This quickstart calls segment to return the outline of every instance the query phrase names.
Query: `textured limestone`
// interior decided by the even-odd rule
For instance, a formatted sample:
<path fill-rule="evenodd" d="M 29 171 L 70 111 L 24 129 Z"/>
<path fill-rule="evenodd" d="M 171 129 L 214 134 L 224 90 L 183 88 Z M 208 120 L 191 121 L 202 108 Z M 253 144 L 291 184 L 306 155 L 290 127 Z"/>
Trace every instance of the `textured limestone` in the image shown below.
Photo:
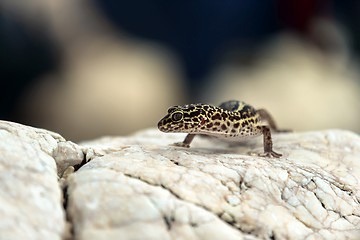
<path fill-rule="evenodd" d="M 33 128 L 10 122 L 0 121 L 0 215 L 1 219 L 0 226 L 0 239 L 63 239 L 66 235 L 67 231 L 66 227 L 65 214 L 62 204 L 63 202 L 61 190 L 59 186 L 55 158 L 59 157 L 59 162 L 65 166 L 71 159 L 75 165 L 83 160 L 72 157 L 81 151 L 80 148 L 74 152 L 64 150 L 73 147 L 72 143 L 67 142 L 59 135 L 45 130 Z M 61 152 L 60 155 L 55 154 Z"/>
<path fill-rule="evenodd" d="M 85 143 L 90 161 L 69 178 L 69 200 L 68 211 L 74 226 L 74 232 L 77 239 L 119 238 L 126 239 L 223 239 L 240 238 L 279 239 L 360 239 L 360 137 L 350 132 L 336 130 L 307 133 L 293 133 L 274 136 L 275 149 L 285 155 L 279 159 L 271 159 L 248 155 L 247 152 L 262 152 L 261 138 L 253 140 L 241 147 L 232 147 L 207 139 L 196 138 L 191 149 L 187 149 L 172 147 L 167 144 L 182 140 L 183 134 L 164 134 L 154 130 L 149 130 L 130 137 L 118 138 L 105 138 Z"/>
<path fill-rule="evenodd" d="M 302 133 L 294 133 L 274 135 L 274 150 L 284 154 L 280 159 L 261 158 L 253 153 L 262 153 L 261 138 L 251 140 L 240 146 L 232 146 L 206 138 L 195 138 L 191 149 L 171 147 L 170 143 L 181 141 L 184 134 L 164 134 L 154 129 L 143 131 L 128 137 L 108 137 L 78 144 L 67 141 L 57 134 L 44 130 L 28 127 L 18 124 L 0 121 L 0 239 L 360 239 L 360 136 L 350 132 L 337 130 Z M 60 176 L 70 165 L 78 170 L 59 183 Z M 61 191 L 64 183 L 66 193 L 64 206 Z M 66 215 L 69 221 L 67 229 Z"/>

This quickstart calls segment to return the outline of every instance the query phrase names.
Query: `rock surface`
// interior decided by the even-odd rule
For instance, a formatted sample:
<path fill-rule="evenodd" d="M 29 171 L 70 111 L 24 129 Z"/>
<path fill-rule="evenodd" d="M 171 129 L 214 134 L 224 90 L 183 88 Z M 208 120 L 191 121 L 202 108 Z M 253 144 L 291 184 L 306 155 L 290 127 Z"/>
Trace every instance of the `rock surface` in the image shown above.
<path fill-rule="evenodd" d="M 36 239 L 243 239 L 360 239 L 360 136 L 350 132 L 337 130 L 316 132 L 281 134 L 274 136 L 274 149 L 284 155 L 279 159 L 262 158 L 248 152 L 262 153 L 261 138 L 252 140 L 241 146 L 231 146 L 205 138 L 195 138 L 191 149 L 176 148 L 168 145 L 182 140 L 183 134 L 164 134 L 154 129 L 143 131 L 128 137 L 108 137 L 78 144 L 66 141 L 57 134 L 12 123 L 0 122 L 0 173 L 2 184 L 0 190 L 0 212 L 3 220 L 0 229 L 1 238 L 16 239 L 32 236 Z M 60 185 L 57 179 L 68 166 L 74 166 L 77 171 L 65 180 L 65 203 L 63 208 Z M 71 235 L 67 235 L 66 218 L 71 228 Z"/>
<path fill-rule="evenodd" d="M 10 122 L 0 121 L 0 215 L 1 219 L 0 226 L 0 239 L 62 239 L 66 236 L 67 232 L 65 217 L 65 212 L 63 208 L 63 201 L 61 188 L 59 187 L 56 163 L 55 159 L 58 159 L 60 170 L 63 166 L 80 164 L 84 156 L 80 157 L 82 153 L 79 147 L 75 150 L 73 143 L 67 142 L 59 135 L 45 130 L 33 128 Z M 77 153 L 80 159 L 73 158 Z"/>

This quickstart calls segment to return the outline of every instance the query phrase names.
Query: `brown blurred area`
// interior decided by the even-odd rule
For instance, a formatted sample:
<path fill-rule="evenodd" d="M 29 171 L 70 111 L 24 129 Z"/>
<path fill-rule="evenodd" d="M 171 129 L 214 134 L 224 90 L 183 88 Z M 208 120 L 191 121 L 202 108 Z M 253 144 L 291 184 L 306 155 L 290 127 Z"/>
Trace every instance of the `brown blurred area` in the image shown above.
<path fill-rule="evenodd" d="M 94 2 L 66 0 L 59 1 L 39 0 L 26 1 L 18 0 L 3 0 L 0 4 L 3 22 L 14 21 L 25 28 L 37 39 L 45 38 L 51 55 L 55 56 L 51 67 L 46 65 L 40 74 L 30 76 L 35 80 L 25 84 L 25 80 L 20 83 L 21 94 L 15 99 L 9 95 L 4 101 L 11 102 L 11 108 L 2 118 L 52 130 L 58 132 L 68 139 L 75 141 L 106 135 L 123 135 L 149 127 L 155 127 L 157 122 L 165 113 L 168 106 L 196 102 L 205 102 L 215 104 L 232 99 L 243 100 L 257 107 L 266 108 L 273 114 L 281 126 L 298 130 L 314 130 L 330 128 L 340 128 L 360 132 L 360 88 L 358 64 L 352 53 L 346 28 L 332 18 L 306 11 L 314 7 L 305 5 L 310 1 L 304 1 L 304 9 L 288 6 L 282 1 L 276 1 L 282 13 L 290 13 L 278 17 L 290 25 L 275 30 L 251 51 L 246 51 L 248 45 L 243 46 L 240 37 L 226 42 L 219 43 L 208 71 L 198 75 L 188 74 L 184 63 L 172 47 L 161 42 L 139 36 L 116 26 Z M 20 67 L 10 69 L 6 79 L 1 80 L 5 85 L 1 88 L 5 92 L 9 91 L 5 81 L 12 82 L 11 77 L 24 70 Z M 3 66 L 6 68 L 12 53 L 7 54 L 6 48 L 2 47 Z M 187 41 L 191 47 L 206 45 L 207 40 L 200 37 L 198 42 Z M 194 58 L 194 62 L 188 61 L 191 67 L 196 68 L 202 61 Z M 24 66 L 29 65 L 34 57 L 24 60 Z M 293 9 L 300 9 L 299 17 Z M 326 5 L 332 1 L 320 1 Z M 175 24 L 173 31 L 177 31 Z"/>
<path fill-rule="evenodd" d="M 177 66 L 176 60 L 169 51 L 156 44 L 133 38 L 125 33 L 117 32 L 98 12 L 89 1 L 55 1 L 41 0 L 24 2 L 18 0 L 5 2 L 3 6 L 9 11 L 35 31 L 41 30 L 37 28 L 46 28 L 40 32 L 48 34 L 55 43 L 56 48 L 60 49 L 60 61 L 55 70 L 41 75 L 35 85 L 30 86 L 20 100 L 17 106 L 17 116 L 26 123 L 56 131 L 73 140 L 80 140 L 105 135 L 127 134 L 143 128 L 154 126 L 169 105 L 173 105 L 184 101 L 184 87 L 180 80 L 181 74 Z"/>

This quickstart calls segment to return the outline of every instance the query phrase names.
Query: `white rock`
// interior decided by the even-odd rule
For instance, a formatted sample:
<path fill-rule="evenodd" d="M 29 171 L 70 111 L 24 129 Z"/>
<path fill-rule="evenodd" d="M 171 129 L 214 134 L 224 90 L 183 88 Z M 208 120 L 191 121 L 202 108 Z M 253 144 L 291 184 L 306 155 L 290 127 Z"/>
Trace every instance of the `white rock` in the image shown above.
<path fill-rule="evenodd" d="M 67 237 L 77 239 L 275 239 L 360 239 L 360 136 L 348 132 L 336 130 L 316 132 L 274 135 L 274 149 L 284 154 L 282 158 L 272 159 L 247 155 L 248 152 L 262 152 L 261 137 L 240 147 L 230 146 L 206 139 L 196 138 L 190 149 L 172 147 L 167 144 L 183 140 L 181 134 L 164 134 L 154 129 L 141 132 L 129 137 L 109 137 L 83 143 L 81 147 L 64 139 L 55 133 L 7 122 L 0 122 L 0 213 L 2 217 L 0 224 L 1 239 L 61 239 Z M 57 173 L 61 176 L 63 169 L 77 169 L 80 163 L 84 165 L 59 185 Z M 63 210 L 61 184 L 67 185 L 65 199 L 67 204 Z M 65 212 L 74 235 L 68 236 L 69 231 L 66 227 Z"/>
<path fill-rule="evenodd" d="M 65 213 L 62 204 L 63 204 L 62 193 L 58 183 L 56 164 L 52 154 L 56 151 L 58 142 L 66 142 L 63 138 L 57 134 L 45 130 L 28 127 L 19 124 L 2 121 L 0 121 L 0 214 L 1 218 L 0 225 L 0 239 L 63 239 L 67 233 L 65 217 Z"/>
<path fill-rule="evenodd" d="M 242 233 L 238 231 L 224 222 L 213 213 L 193 204 L 178 198 L 166 189 L 158 186 L 154 186 L 136 178 L 123 173 L 117 169 L 113 169 L 99 168 L 95 170 L 91 170 L 85 166 L 79 171 L 70 177 L 69 186 L 70 201 L 68 210 L 74 224 L 75 235 L 77 239 L 97 239 L 101 236 L 104 239 L 170 239 L 174 238 L 185 239 L 195 239 L 202 238 L 221 239 L 225 236 L 229 239 L 241 239 Z"/>
<path fill-rule="evenodd" d="M 70 177 L 69 188 L 69 212 L 75 228 L 75 236 L 79 239 L 87 239 L 100 234 L 89 235 L 88 231 L 99 231 L 106 235 L 108 231 L 120 231 L 123 239 L 135 239 L 141 231 L 143 237 L 191 239 L 220 239 L 236 237 L 268 239 L 272 237 L 283 239 L 335 239 L 360 238 L 360 207 L 359 203 L 360 189 L 360 162 L 355 160 L 360 158 L 359 136 L 345 131 L 337 130 L 307 133 L 293 133 L 274 136 L 274 148 L 284 155 L 279 159 L 272 159 L 250 156 L 246 152 L 262 151 L 261 138 L 241 147 L 230 147 L 208 139 L 196 138 L 190 149 L 172 147 L 167 144 L 183 140 L 184 134 L 164 134 L 154 130 L 147 130 L 129 137 L 117 138 L 105 138 L 81 144 L 92 149 L 91 161 Z M 120 206 L 126 206 L 125 219 L 123 210 L 117 210 L 117 205 L 108 204 L 109 199 L 115 198 Z M 100 205 L 89 211 L 83 203 L 95 201 Z M 148 227 L 143 227 L 152 225 L 159 235 L 149 235 Z M 148 203 L 147 196 L 156 207 L 157 211 Z M 107 225 L 98 222 L 103 218 L 107 220 Z M 132 227 L 138 224 L 138 228 L 130 228 L 126 227 L 130 222 Z M 127 228 L 126 235 L 121 229 Z M 142 214 L 138 215 L 140 207 Z"/>

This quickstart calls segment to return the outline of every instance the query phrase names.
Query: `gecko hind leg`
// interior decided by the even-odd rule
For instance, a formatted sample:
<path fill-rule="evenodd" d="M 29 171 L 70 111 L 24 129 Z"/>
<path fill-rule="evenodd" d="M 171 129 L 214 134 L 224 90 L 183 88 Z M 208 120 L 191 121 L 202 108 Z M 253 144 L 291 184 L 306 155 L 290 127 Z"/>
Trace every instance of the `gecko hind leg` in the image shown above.
<path fill-rule="evenodd" d="M 263 109 L 260 109 L 256 111 L 260 116 L 260 117 L 262 120 L 267 122 L 273 132 L 279 133 L 282 132 L 292 132 L 292 130 L 288 129 L 279 129 L 276 124 L 273 118 L 269 112 L 267 110 Z"/>
<path fill-rule="evenodd" d="M 283 155 L 274 151 L 273 150 L 273 146 L 271 134 L 270 128 L 267 126 L 261 126 L 261 130 L 263 135 L 263 141 L 264 153 L 260 154 L 259 155 L 259 156 L 268 157 L 273 157 L 278 158 L 282 156 Z"/>

